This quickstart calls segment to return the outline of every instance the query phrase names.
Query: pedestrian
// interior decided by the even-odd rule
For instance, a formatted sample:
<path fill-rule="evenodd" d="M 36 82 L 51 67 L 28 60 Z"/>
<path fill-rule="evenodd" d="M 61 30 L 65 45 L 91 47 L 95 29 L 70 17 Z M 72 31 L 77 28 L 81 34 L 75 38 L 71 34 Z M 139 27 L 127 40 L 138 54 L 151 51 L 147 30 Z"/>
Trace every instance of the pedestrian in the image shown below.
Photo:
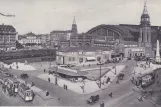
<path fill-rule="evenodd" d="M 55 79 L 55 85 L 58 85 L 57 80 L 57 76 Z"/>
<path fill-rule="evenodd" d="M 159 81 L 157 81 L 157 85 L 159 86 Z"/>
<path fill-rule="evenodd" d="M 48 78 L 48 82 L 50 82 L 50 78 Z"/>
<path fill-rule="evenodd" d="M 104 107 L 104 103 L 103 100 L 100 106 L 100 107 Z"/>
<path fill-rule="evenodd" d="M 44 73 L 46 73 L 45 69 L 44 68 Z"/>
<path fill-rule="evenodd" d="M 65 88 L 65 83 L 64 85 L 64 90 Z"/>
<path fill-rule="evenodd" d="M 117 83 L 119 84 L 119 77 L 116 82 Z"/>
<path fill-rule="evenodd" d="M 68 86 L 66 84 L 66 90 L 68 90 Z"/>
<path fill-rule="evenodd" d="M 112 99 L 112 91 L 109 95 Z"/>
<path fill-rule="evenodd" d="M 49 96 L 49 92 L 47 90 L 46 92 L 46 96 Z"/>
<path fill-rule="evenodd" d="M 32 82 L 31 85 L 31 87 L 34 86 L 34 82 Z"/>
<path fill-rule="evenodd" d="M 27 81 L 25 81 L 26 86 L 27 85 Z"/>
<path fill-rule="evenodd" d="M 134 80 L 134 77 L 132 77 L 132 80 Z"/>

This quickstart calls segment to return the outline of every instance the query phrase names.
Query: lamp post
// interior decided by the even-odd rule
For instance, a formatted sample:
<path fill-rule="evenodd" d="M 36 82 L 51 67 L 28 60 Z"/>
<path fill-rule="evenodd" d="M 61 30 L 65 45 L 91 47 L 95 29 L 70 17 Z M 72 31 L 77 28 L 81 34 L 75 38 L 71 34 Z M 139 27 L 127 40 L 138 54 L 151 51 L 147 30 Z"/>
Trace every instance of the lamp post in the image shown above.
<path fill-rule="evenodd" d="M 98 65 L 100 65 L 100 89 L 101 87 L 101 74 L 102 76 L 101 70 L 101 66 L 104 64 L 100 61 Z"/>
<path fill-rule="evenodd" d="M 115 64 L 115 76 L 117 74 L 116 69 L 116 61 Z"/>

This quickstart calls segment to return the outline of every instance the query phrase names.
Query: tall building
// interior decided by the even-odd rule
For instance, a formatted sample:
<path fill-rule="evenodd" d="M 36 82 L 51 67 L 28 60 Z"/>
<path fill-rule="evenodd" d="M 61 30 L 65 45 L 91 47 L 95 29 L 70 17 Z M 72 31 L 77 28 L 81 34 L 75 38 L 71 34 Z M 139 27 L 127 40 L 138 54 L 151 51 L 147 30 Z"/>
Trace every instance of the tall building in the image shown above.
<path fill-rule="evenodd" d="M 143 12 L 141 16 L 140 27 L 140 35 L 138 40 L 140 48 L 141 47 L 145 47 L 146 55 L 147 56 L 151 56 L 152 47 L 151 40 L 151 30 L 150 17 L 147 10 L 146 2 L 145 1 L 144 8 Z"/>
<path fill-rule="evenodd" d="M 10 25 L 6 25 L 2 24 L 1 26 L 0 24 L 0 50 L 8 50 L 16 48 L 16 37 L 17 33 L 15 28 L 14 27 Z"/>

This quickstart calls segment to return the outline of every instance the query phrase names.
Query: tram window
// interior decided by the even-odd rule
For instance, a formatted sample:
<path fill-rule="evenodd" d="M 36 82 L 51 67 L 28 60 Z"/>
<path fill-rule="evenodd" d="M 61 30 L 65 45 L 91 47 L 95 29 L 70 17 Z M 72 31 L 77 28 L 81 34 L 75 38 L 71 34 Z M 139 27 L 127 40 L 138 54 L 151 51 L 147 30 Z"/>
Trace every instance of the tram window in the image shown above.
<path fill-rule="evenodd" d="M 27 91 L 26 96 L 29 96 L 29 93 Z"/>

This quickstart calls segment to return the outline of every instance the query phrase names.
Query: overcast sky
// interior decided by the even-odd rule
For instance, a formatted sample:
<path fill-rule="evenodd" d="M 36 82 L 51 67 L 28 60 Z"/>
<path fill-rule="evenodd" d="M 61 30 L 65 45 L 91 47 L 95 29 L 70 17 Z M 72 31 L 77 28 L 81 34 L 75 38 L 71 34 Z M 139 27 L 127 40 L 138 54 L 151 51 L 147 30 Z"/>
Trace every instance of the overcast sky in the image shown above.
<path fill-rule="evenodd" d="M 71 27 L 73 20 L 74 15 L 76 18 L 76 22 L 78 27 L 78 31 L 79 33 L 88 31 L 91 28 L 101 24 L 139 24 L 140 22 L 140 17 L 142 13 L 145 0 L 0 0 L 0 12 L 6 14 L 14 14 L 17 16 L 13 18 L 12 18 L 1 16 L 0 17 L 0 24 L 4 23 L 5 24 L 13 25 L 16 29 L 19 34 L 23 34 L 28 32 L 41 33 L 49 33 L 53 30 L 67 30 L 71 29 Z M 161 0 L 147 0 L 147 2 L 148 12 L 151 18 L 151 24 L 154 25 L 161 25 Z"/>

